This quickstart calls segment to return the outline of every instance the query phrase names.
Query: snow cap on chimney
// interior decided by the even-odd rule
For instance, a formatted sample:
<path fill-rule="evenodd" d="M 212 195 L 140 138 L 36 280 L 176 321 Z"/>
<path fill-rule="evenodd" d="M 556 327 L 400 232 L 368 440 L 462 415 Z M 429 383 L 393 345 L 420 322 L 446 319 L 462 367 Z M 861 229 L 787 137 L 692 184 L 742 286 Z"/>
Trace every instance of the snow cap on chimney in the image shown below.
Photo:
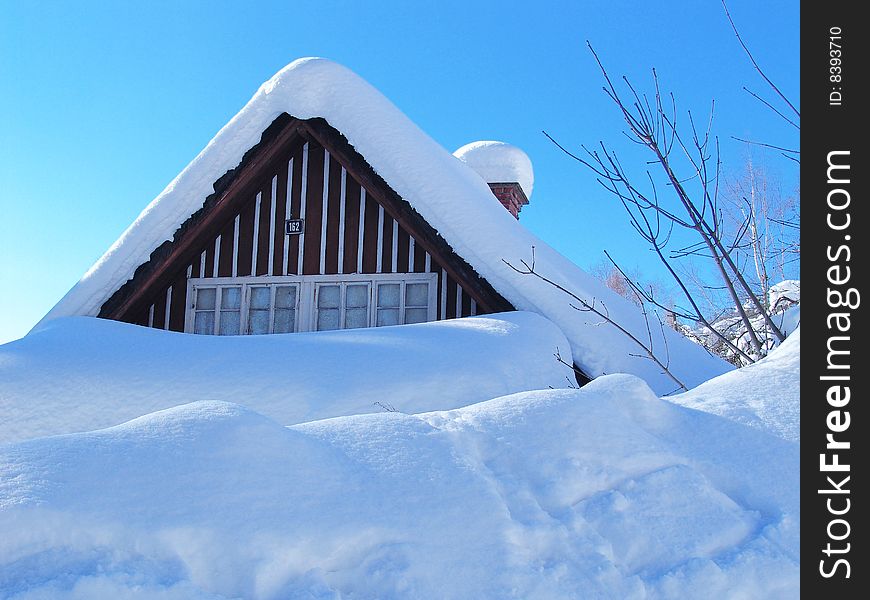
<path fill-rule="evenodd" d="M 505 207 L 517 218 L 522 207 L 528 203 L 531 196 L 534 180 L 532 164 L 528 156 L 518 147 L 499 141 L 478 141 L 467 144 L 455 151 L 453 155 L 464 162 L 488 183 L 494 194 Z"/>

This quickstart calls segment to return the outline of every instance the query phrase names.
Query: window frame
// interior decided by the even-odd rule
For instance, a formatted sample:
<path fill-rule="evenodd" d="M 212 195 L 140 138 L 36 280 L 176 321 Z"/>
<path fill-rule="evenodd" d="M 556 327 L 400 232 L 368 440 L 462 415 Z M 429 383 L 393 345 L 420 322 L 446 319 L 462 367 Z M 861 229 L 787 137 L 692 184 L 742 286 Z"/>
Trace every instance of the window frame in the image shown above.
<path fill-rule="evenodd" d="M 428 283 L 427 323 L 438 319 L 437 292 L 437 273 L 404 273 L 362 274 L 356 273 L 333 275 L 309 275 L 190 278 L 187 283 L 184 332 L 194 333 L 196 290 L 200 288 L 216 288 L 215 299 L 213 335 L 219 332 L 221 287 L 241 287 L 240 331 L 237 335 L 253 335 L 248 333 L 251 287 L 270 287 L 270 319 L 269 334 L 274 333 L 275 300 L 277 287 L 291 285 L 296 286 L 295 318 L 292 333 L 317 331 L 317 302 L 316 290 L 323 285 L 340 285 L 340 307 L 339 323 L 345 325 L 346 289 L 349 284 L 368 284 L 368 327 L 375 327 L 377 318 L 377 290 L 380 283 L 400 283 L 400 325 L 405 323 L 405 290 L 408 283 Z"/>

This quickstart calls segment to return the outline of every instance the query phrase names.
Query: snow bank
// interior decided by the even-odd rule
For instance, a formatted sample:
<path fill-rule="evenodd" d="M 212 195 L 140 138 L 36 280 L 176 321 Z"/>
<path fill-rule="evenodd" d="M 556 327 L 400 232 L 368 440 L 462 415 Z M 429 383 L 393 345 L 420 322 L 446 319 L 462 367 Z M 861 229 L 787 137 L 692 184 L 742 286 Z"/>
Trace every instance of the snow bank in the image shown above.
<path fill-rule="evenodd" d="M 786 307 L 800 302 L 800 280 L 784 280 L 770 287 L 768 291 L 768 304 L 773 312 L 779 312 L 780 307 Z"/>
<path fill-rule="evenodd" d="M 713 379 L 686 393 L 667 397 L 671 402 L 725 417 L 738 422 L 770 432 L 787 440 L 800 441 L 800 328 L 798 327 L 786 340 L 761 361 Z"/>
<path fill-rule="evenodd" d="M 531 159 L 519 148 L 501 141 L 477 141 L 465 145 L 455 151 L 454 155 L 470 167 L 487 183 L 506 183 L 515 182 L 519 184 L 525 194 L 527 199 L 531 199 L 534 177 Z"/>
<path fill-rule="evenodd" d="M 0 448 L 0 596 L 11 598 L 77 597 L 254 598 L 586 598 L 798 597 L 798 446 L 721 418 L 660 401 L 639 379 L 609 375 L 579 390 L 549 390 L 521 393 L 459 409 L 418 415 L 384 413 L 330 419 L 286 428 L 242 406 L 217 402 L 198 402 L 158 412 L 106 430 L 25 441 Z"/>
<path fill-rule="evenodd" d="M 375 401 L 407 413 L 452 408 L 519 391 L 569 385 L 574 382 L 572 370 L 556 361 L 554 354 L 569 355 L 568 341 L 553 324 L 533 313 L 515 313 L 406 326 L 284 335 L 222 337 L 179 334 L 100 319 L 80 317 L 51 321 L 22 339 L 0 347 L 0 442 L 61 433 L 85 431 L 117 424 L 154 411 L 198 400 L 222 400 L 244 404 L 285 425 L 327 417 L 384 411 Z"/>
<path fill-rule="evenodd" d="M 239 164 L 245 152 L 257 143 L 266 127 L 283 112 L 302 119 L 321 117 L 337 128 L 396 192 L 408 201 L 478 273 L 518 309 L 536 312 L 555 322 L 569 339 L 575 362 L 591 376 L 625 371 L 642 377 L 661 395 L 674 389 L 674 384 L 648 358 L 636 356 L 640 351 L 625 335 L 590 312 L 579 312 L 570 306 L 578 302 L 535 277 L 519 274 L 506 263 L 519 267 L 522 260 L 531 261 L 533 247 L 538 272 L 589 302 L 603 303 L 613 319 L 645 341 L 648 329 L 638 308 L 611 291 L 524 228 L 493 198 L 491 191 L 477 173 L 430 138 L 373 87 L 346 68 L 327 60 L 308 58 L 291 63 L 263 85 L 243 109 L 211 140 L 204 150 L 148 206 L 116 242 L 42 320 L 73 315 L 96 315 L 104 301 L 134 274 L 135 269 L 193 213 L 199 209 L 217 179 Z M 668 328 L 652 327 L 653 344 L 658 352 L 669 351 L 671 364 L 679 379 L 691 387 L 732 368 L 728 364 L 707 354 L 702 348 Z"/>

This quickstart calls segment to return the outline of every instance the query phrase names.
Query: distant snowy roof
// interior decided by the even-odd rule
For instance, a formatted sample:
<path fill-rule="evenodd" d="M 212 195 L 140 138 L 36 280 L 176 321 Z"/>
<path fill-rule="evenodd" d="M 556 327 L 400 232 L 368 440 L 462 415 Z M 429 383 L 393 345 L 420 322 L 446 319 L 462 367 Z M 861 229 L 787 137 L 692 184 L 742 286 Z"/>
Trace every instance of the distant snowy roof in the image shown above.
<path fill-rule="evenodd" d="M 525 194 L 527 199 L 531 199 L 534 180 L 532 164 L 528 156 L 518 147 L 499 141 L 477 141 L 465 145 L 455 151 L 454 155 L 469 166 L 488 183 L 502 183 L 515 182 L 519 184 Z"/>
<path fill-rule="evenodd" d="M 371 85 L 346 68 L 326 59 L 307 58 L 294 61 L 262 85 L 243 109 L 225 125 L 192 162 L 149 205 L 112 246 L 44 318 L 42 322 L 62 316 L 98 314 L 101 306 L 165 240 L 171 240 L 177 228 L 202 206 L 215 181 L 240 163 L 245 152 L 257 144 L 263 131 L 283 112 L 301 119 L 320 117 L 341 132 L 381 177 L 425 219 L 487 281 L 518 309 L 538 312 L 556 323 L 570 340 L 575 363 L 591 376 L 627 371 L 644 379 L 660 394 L 672 391 L 675 385 L 626 335 L 594 314 L 573 309 L 577 301 L 534 276 L 520 274 L 510 266 L 531 260 L 534 247 L 536 271 L 588 302 L 604 303 L 611 317 L 644 341 L 650 330 L 656 352 L 669 357 L 671 369 L 689 388 L 730 369 L 729 365 L 669 328 L 649 327 L 636 307 L 611 291 L 523 227 L 509 212 L 492 199 L 492 192 L 478 174 L 439 145 Z"/>

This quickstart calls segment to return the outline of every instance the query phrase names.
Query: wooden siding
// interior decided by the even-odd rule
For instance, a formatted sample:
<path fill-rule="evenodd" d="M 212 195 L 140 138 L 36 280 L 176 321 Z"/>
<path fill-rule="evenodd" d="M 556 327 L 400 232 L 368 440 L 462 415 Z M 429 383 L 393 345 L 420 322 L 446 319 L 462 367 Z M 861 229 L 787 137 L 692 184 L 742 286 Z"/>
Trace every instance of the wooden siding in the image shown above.
<path fill-rule="evenodd" d="M 334 275 L 358 273 L 436 273 L 438 278 L 437 315 L 440 320 L 486 313 L 478 303 L 447 270 L 399 221 L 396 215 L 375 200 L 375 195 L 349 173 L 345 166 L 314 139 L 299 138 L 262 167 L 236 210 L 212 227 L 212 236 L 200 240 L 188 263 L 174 265 L 168 283 L 150 293 L 143 307 L 121 319 L 126 321 L 176 331 L 184 331 L 187 279 L 237 276 L 292 275 Z M 285 222 L 288 218 L 305 220 L 304 234 L 290 236 L 284 234 Z"/>

